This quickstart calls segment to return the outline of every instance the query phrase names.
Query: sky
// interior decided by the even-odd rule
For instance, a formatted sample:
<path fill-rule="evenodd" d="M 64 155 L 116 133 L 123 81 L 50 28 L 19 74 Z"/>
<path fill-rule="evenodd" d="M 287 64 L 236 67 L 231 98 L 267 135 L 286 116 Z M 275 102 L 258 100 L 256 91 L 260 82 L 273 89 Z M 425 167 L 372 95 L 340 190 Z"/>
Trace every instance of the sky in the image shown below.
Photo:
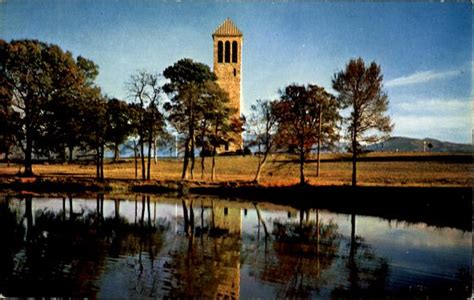
<path fill-rule="evenodd" d="M 9 41 L 13 39 L 35 39 L 59 45 L 63 49 L 93 60 L 100 68 L 97 83 L 105 94 L 122 99 L 128 99 L 126 83 L 131 75 L 141 70 L 158 73 L 182 58 L 189 58 L 212 66 L 212 33 L 227 17 L 231 18 L 244 35 L 242 54 L 242 112 L 247 114 L 251 105 L 256 99 L 276 99 L 279 90 L 291 83 L 321 85 L 332 93 L 331 80 L 335 73 L 343 69 L 351 58 L 362 57 L 366 63 L 374 61 L 381 66 L 384 77 L 384 89 L 389 98 L 389 113 L 395 125 L 392 135 L 419 138 L 429 137 L 451 142 L 472 143 L 472 73 L 473 69 L 472 48 L 472 10 L 470 2 L 459 3 L 423 2 L 412 3 L 324 2 L 246 2 L 126 1 L 22 1 L 0 0 L 0 38 Z"/>

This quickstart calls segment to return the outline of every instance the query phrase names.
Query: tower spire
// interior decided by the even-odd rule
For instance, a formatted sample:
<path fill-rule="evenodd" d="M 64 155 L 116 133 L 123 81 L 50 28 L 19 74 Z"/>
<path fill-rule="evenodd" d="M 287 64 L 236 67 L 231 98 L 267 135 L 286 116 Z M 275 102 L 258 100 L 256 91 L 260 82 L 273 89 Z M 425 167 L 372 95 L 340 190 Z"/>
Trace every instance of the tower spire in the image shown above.
<path fill-rule="evenodd" d="M 233 22 L 230 18 L 226 18 L 217 28 L 212 35 L 214 47 L 214 51 L 213 70 L 217 77 L 217 82 L 220 87 L 228 93 L 230 102 L 230 107 L 234 109 L 235 113 L 231 118 L 240 118 L 242 74 L 242 54 L 243 34 Z M 242 137 L 240 134 L 234 137 L 235 143 L 228 145 L 225 150 L 234 151 L 242 149 Z"/>

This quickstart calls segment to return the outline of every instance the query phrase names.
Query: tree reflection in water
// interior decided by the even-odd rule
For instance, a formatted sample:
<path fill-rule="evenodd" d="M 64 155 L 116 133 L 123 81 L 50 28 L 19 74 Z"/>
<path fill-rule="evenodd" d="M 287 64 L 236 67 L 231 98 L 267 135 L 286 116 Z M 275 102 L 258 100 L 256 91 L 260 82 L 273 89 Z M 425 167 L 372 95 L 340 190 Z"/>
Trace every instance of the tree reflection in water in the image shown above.
<path fill-rule="evenodd" d="M 296 216 L 292 208 L 273 209 L 267 204 L 253 204 L 210 199 L 190 198 L 171 199 L 160 204 L 157 219 L 157 204 L 148 196 L 136 195 L 134 203 L 128 203 L 113 198 L 104 206 L 104 195 L 99 194 L 96 199 L 75 201 L 70 195 L 58 200 L 56 212 L 50 209 L 35 209 L 37 199 L 27 196 L 19 199 L 0 198 L 0 233 L 2 240 L 0 251 L 0 294 L 14 296 L 144 297 L 203 298 L 235 298 L 251 296 L 254 286 L 262 296 L 284 298 L 333 297 L 338 298 L 371 296 L 392 293 L 393 288 L 388 279 L 391 272 L 387 260 L 379 255 L 360 235 L 363 227 L 358 228 L 355 215 L 350 216 L 347 233 L 319 210 L 301 210 Z M 458 290 L 465 289 L 464 283 L 470 281 L 470 269 L 460 269 Z M 334 217 L 342 227 L 345 221 L 343 216 Z M 444 280 L 447 289 L 453 285 L 452 281 Z"/>
<path fill-rule="evenodd" d="M 337 225 L 330 221 L 326 223 L 320 221 L 318 215 L 318 211 L 316 211 L 316 220 L 309 220 L 309 211 L 300 211 L 300 223 L 288 222 L 287 224 L 280 221 L 274 221 L 272 236 L 274 239 L 270 248 L 265 252 L 263 261 L 265 262 L 264 268 L 260 270 L 255 270 L 257 276 L 262 280 L 279 284 L 278 297 L 285 298 L 305 298 L 310 296 L 313 291 L 317 292 L 322 284 L 326 282 L 324 270 L 330 267 L 336 257 L 339 246 L 339 236 Z M 304 219 L 305 212 L 307 217 Z"/>
<path fill-rule="evenodd" d="M 319 210 L 315 209 L 311 220 L 309 210 L 299 210 L 299 220 L 295 222 L 291 220 L 287 221 L 278 220 L 274 221 L 270 242 L 270 246 L 260 250 L 259 228 L 263 218 L 256 207 L 259 222 L 257 232 L 257 248 L 249 251 L 246 255 L 247 261 L 251 266 L 251 275 L 263 281 L 276 284 L 278 298 L 306 298 L 320 295 L 321 289 L 333 289 L 332 294 L 337 296 L 366 291 L 383 291 L 385 282 L 388 277 L 388 265 L 385 259 L 381 257 L 377 257 L 375 252 L 365 243 L 361 237 L 355 235 L 355 215 L 352 219 L 352 231 L 349 255 L 344 253 L 345 248 L 341 246 L 344 237 L 338 232 L 338 225 L 330 221 L 322 221 L 319 216 Z M 338 282 L 344 282 L 345 277 L 348 281 L 347 286 Z"/>
<path fill-rule="evenodd" d="M 129 223 L 118 215 L 119 203 L 115 204 L 117 211 L 114 217 L 104 219 L 103 212 L 104 195 L 98 195 L 97 200 L 97 210 L 86 212 L 73 212 L 73 198 L 69 197 L 69 213 L 67 218 L 64 210 L 66 206 L 63 197 L 63 210 L 59 212 L 53 212 L 45 209 L 34 212 L 32 208 L 32 196 L 25 196 L 22 200 L 24 204 L 24 215 L 19 207 L 11 208 L 8 198 L 0 202 L 0 234 L 3 240 L 0 249 L 0 293 L 4 295 L 27 296 L 39 295 L 46 296 L 80 296 L 95 297 L 98 290 L 95 281 L 104 268 L 105 261 L 107 256 L 133 255 L 138 253 L 141 260 L 141 253 L 145 248 L 152 261 L 163 244 L 163 233 L 165 225 L 157 226 L 149 221 L 145 226 L 142 218 L 139 225 Z M 147 200 L 149 209 L 149 197 Z"/>
<path fill-rule="evenodd" d="M 351 234 L 348 246 L 349 254 L 347 257 L 342 256 L 346 261 L 346 269 L 348 281 L 348 286 L 339 285 L 336 289 L 333 290 L 333 296 L 366 295 L 380 295 L 385 293 L 385 288 L 386 282 L 389 276 L 389 266 L 386 259 L 382 257 L 377 257 L 374 250 L 366 243 L 362 237 L 356 235 L 356 214 L 351 214 Z"/>

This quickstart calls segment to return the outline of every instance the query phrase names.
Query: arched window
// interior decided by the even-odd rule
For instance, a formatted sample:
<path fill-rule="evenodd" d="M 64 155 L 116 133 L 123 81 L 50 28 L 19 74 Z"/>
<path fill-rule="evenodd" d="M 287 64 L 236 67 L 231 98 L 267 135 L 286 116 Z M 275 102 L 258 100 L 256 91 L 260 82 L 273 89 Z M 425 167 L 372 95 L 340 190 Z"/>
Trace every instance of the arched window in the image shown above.
<path fill-rule="evenodd" d="M 238 55 L 238 45 L 236 41 L 233 41 L 232 44 L 232 61 L 233 63 L 237 63 Z"/>
<path fill-rule="evenodd" d="M 218 43 L 217 57 L 218 55 L 218 63 L 222 63 L 223 61 L 223 43 L 224 42 L 220 41 Z"/>
<path fill-rule="evenodd" d="M 231 55 L 230 50 L 231 50 L 230 47 L 230 43 L 231 42 L 227 41 L 225 43 L 225 62 L 228 63 L 230 62 L 230 53 Z"/>

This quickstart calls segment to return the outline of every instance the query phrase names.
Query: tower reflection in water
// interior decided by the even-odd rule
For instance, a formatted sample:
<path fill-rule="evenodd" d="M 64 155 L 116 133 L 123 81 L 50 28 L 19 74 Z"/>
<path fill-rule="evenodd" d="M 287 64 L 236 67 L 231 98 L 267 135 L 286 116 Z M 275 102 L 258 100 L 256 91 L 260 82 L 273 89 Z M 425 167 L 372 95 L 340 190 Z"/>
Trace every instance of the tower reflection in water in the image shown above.
<path fill-rule="evenodd" d="M 69 197 L 50 199 L 26 197 L 18 198 L 0 197 L 0 232 L 2 239 L 0 250 L 0 293 L 7 296 L 36 296 L 127 297 L 174 297 L 239 298 L 268 296 L 285 298 L 328 297 L 344 297 L 350 295 L 374 295 L 409 291 L 406 284 L 423 286 L 422 293 L 434 288 L 433 281 L 441 289 L 463 295 L 469 292 L 470 273 L 464 262 L 463 256 L 470 257 L 469 235 L 452 229 L 432 230 L 424 225 L 396 231 L 383 220 L 352 215 L 338 215 L 317 210 L 301 210 L 270 204 L 258 204 L 207 198 L 153 198 L 149 196 L 135 195 L 107 200 L 100 194 L 94 199 L 75 199 Z M 383 234 L 407 234 L 411 232 L 417 237 L 438 238 L 437 243 L 447 244 L 437 250 L 431 243 L 429 250 L 448 259 L 444 267 L 455 268 L 450 278 L 438 276 L 432 266 L 423 264 L 427 256 L 420 256 L 418 265 L 408 265 L 405 257 L 396 257 L 404 247 L 404 239 L 390 240 L 390 249 L 386 250 Z M 415 273 L 421 266 L 434 280 L 426 281 L 427 275 Z M 444 253 L 444 249 L 453 249 L 453 255 Z M 374 246 L 374 234 L 380 242 Z M 401 270 L 396 264 L 408 266 Z"/>

